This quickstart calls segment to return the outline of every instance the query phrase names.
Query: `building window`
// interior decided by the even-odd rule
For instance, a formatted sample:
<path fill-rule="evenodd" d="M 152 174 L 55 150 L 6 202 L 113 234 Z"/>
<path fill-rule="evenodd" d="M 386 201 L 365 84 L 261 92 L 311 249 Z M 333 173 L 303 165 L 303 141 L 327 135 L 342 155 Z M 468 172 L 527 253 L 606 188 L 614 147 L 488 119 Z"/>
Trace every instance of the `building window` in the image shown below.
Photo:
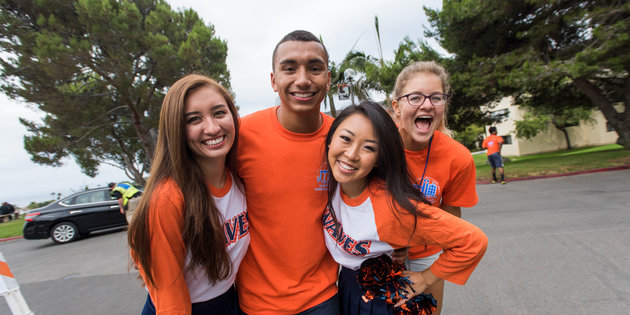
<path fill-rule="evenodd" d="M 504 109 L 493 111 L 490 112 L 489 115 L 492 119 L 501 120 L 507 117 L 508 117 L 509 113 L 510 113 L 508 108 Z"/>
<path fill-rule="evenodd" d="M 504 144 L 512 144 L 512 139 L 511 135 L 506 135 L 504 136 L 500 136 L 503 138 L 504 142 Z"/>
<path fill-rule="evenodd" d="M 613 132 L 614 130 L 614 129 L 610 123 L 608 122 L 606 122 L 606 131 L 609 132 Z"/>

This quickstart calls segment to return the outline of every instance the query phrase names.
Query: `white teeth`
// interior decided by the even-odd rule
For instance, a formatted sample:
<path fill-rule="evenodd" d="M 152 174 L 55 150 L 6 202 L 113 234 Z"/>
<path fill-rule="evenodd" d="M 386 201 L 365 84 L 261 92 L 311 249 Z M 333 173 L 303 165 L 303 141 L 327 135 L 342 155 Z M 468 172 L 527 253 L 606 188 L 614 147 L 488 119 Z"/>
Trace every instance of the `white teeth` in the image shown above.
<path fill-rule="evenodd" d="M 357 169 L 343 162 L 339 161 L 338 162 L 341 168 L 343 168 L 343 169 L 351 171 Z"/>
<path fill-rule="evenodd" d="M 309 97 L 313 95 L 313 93 L 292 93 L 297 97 Z"/>
<path fill-rule="evenodd" d="M 213 146 L 211 145 L 215 145 L 223 141 L 225 137 L 226 136 L 221 136 L 221 137 L 204 141 L 203 144 Z"/>
<path fill-rule="evenodd" d="M 419 116 L 418 118 L 423 119 L 431 119 L 432 117 L 433 116 L 424 115 L 423 116 Z"/>

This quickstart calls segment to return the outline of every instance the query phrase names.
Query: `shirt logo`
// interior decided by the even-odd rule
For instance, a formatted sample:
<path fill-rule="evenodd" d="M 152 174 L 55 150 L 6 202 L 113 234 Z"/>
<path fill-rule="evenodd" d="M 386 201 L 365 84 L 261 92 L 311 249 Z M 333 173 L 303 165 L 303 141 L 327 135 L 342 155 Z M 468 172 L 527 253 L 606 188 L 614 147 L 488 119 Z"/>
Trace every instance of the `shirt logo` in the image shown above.
<path fill-rule="evenodd" d="M 349 254 L 356 256 L 363 256 L 370 253 L 370 249 L 371 241 L 357 241 L 350 237 L 350 236 L 343 232 L 343 226 L 340 224 L 335 224 L 331 213 L 329 208 L 327 208 L 322 218 L 323 222 L 324 230 L 334 239 L 341 249 Z"/>
<path fill-rule="evenodd" d="M 224 232 L 226 240 L 226 247 L 233 243 L 247 235 L 249 231 L 249 225 L 248 220 L 247 211 L 243 211 L 243 212 L 224 222 Z"/>
<path fill-rule="evenodd" d="M 433 205 L 439 205 L 441 198 L 441 188 L 438 181 L 428 176 L 425 176 L 422 183 L 414 185 L 417 189 L 418 188 L 425 198 Z M 416 181 L 420 181 L 419 177 Z"/>
<path fill-rule="evenodd" d="M 318 174 L 316 178 L 316 185 L 314 190 L 316 191 L 320 191 L 327 190 L 328 181 L 329 177 L 329 173 L 328 170 L 320 169 L 319 168 Z"/>

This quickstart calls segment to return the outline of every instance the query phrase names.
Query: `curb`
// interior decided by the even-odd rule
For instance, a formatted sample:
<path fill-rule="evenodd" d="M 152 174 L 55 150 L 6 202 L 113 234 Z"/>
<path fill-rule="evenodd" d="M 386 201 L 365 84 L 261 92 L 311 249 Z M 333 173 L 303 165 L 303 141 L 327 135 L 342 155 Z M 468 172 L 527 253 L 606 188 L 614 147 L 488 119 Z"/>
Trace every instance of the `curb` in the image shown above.
<path fill-rule="evenodd" d="M 630 169 L 630 165 L 623 165 L 619 166 L 604 168 L 589 170 L 558 174 L 548 175 L 535 176 L 507 179 L 506 182 L 520 181 L 537 179 L 570 176 L 583 174 L 600 172 L 621 170 Z M 0 242 L 8 241 L 23 238 L 23 236 L 16 236 L 14 237 L 4 238 L 0 239 Z M 476 181 L 476 184 L 480 185 L 491 184 L 491 181 Z"/>
<path fill-rule="evenodd" d="M 630 169 L 630 165 L 622 165 L 618 166 L 603 168 L 588 170 L 557 174 L 536 176 L 524 177 L 510 179 L 506 179 L 506 182 L 519 181 L 539 179 L 561 177 L 592 173 L 611 171 L 622 170 Z M 488 180 L 484 181 L 476 181 L 476 184 L 482 185 L 485 184 L 491 184 L 492 182 Z"/>
<path fill-rule="evenodd" d="M 0 242 L 8 241 L 22 238 L 24 237 L 20 235 L 21 236 L 17 236 L 5 238 L 0 238 Z"/>

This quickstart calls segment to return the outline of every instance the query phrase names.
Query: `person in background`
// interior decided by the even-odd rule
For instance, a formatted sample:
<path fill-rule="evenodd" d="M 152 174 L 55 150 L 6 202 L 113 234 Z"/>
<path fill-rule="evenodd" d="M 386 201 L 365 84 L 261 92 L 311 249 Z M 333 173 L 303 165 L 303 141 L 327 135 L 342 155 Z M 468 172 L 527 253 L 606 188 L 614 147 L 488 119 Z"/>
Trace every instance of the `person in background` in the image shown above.
<path fill-rule="evenodd" d="M 347 106 L 335 119 L 326 138 L 326 157 L 330 174 L 328 193 L 328 206 L 322 220 L 326 234 L 326 245 L 337 262 L 343 266 L 339 278 L 339 295 L 343 314 L 392 314 L 392 307 L 381 300 L 364 301 L 358 281 L 359 268 L 365 260 L 385 254 L 391 255 L 395 249 L 410 246 L 438 245 L 444 251 L 431 266 L 420 272 L 405 273 L 412 282 L 413 290 L 408 290 L 407 299 L 423 291 L 435 282 L 444 279 L 463 285 L 482 258 L 487 248 L 487 237 L 479 228 L 436 207 L 425 204 L 421 194 L 414 186 L 407 170 L 402 143 L 396 127 L 386 111 L 377 103 L 365 101 L 357 106 Z"/>
<path fill-rule="evenodd" d="M 328 69 L 328 53 L 318 37 L 307 31 L 298 30 L 287 34 L 276 46 L 272 58 L 271 86 L 280 98 L 280 105 L 253 113 L 243 118 L 241 124 L 238 153 L 238 173 L 244 183 L 247 198 L 249 219 L 252 228 L 250 248 L 242 263 L 237 279 L 241 307 L 247 314 L 339 314 L 336 285 L 338 266 L 327 251 L 321 226 L 321 219 L 326 203 L 326 186 L 328 175 L 322 157 L 324 140 L 333 119 L 320 112 L 320 106 L 330 87 L 330 73 Z"/>
<path fill-rule="evenodd" d="M 240 263 L 247 250 L 249 242 L 249 226 L 247 218 L 247 204 L 237 177 L 233 175 L 239 128 L 239 118 L 231 94 L 224 88 L 213 80 L 204 76 L 194 74 L 186 76 L 174 83 L 165 96 L 161 109 L 157 147 L 146 188 L 128 232 L 128 241 L 131 251 L 131 256 L 149 292 L 142 314 L 219 314 L 236 315 L 241 313 L 238 303 L 238 296 L 234 283 Z"/>
<path fill-rule="evenodd" d="M 482 144 L 482 148 L 487 149 L 487 158 L 490 165 L 492 169 L 492 175 L 493 179 L 492 183 L 496 183 L 498 180 L 496 176 L 496 170 L 498 167 L 501 178 L 501 183 L 506 184 L 504 173 L 504 167 L 502 158 L 501 153 L 501 149 L 504 142 L 503 138 L 497 135 L 497 130 L 494 126 L 489 128 L 490 136 L 484 139 Z"/>
<path fill-rule="evenodd" d="M 408 167 L 417 188 L 432 205 L 461 218 L 461 207 L 473 207 L 477 202 L 475 165 L 470 151 L 451 137 L 451 132 L 447 127 L 446 116 L 450 92 L 449 75 L 443 67 L 432 61 L 414 62 L 404 68 L 398 76 L 394 87 L 392 104 L 395 118 L 399 125 L 399 132 L 402 138 Z M 407 268 L 414 271 L 423 271 L 430 267 L 438 258 L 442 250 L 439 246 L 431 245 L 409 248 Z M 440 314 L 444 296 L 444 281 L 438 280 L 424 292 L 433 294 L 439 304 L 434 314 Z M 406 252 L 402 251 L 400 257 L 407 257 Z"/>
<path fill-rule="evenodd" d="M 128 209 L 129 200 L 133 198 L 138 197 L 142 194 L 137 188 L 132 185 L 128 183 L 119 183 L 117 184 L 112 182 L 107 186 L 109 187 L 111 196 L 118 201 L 120 212 L 123 216 Z"/>
<path fill-rule="evenodd" d="M 1 207 L 0 208 L 0 214 L 3 215 L 9 215 L 9 220 L 17 219 L 19 214 L 15 212 L 15 207 L 7 202 L 5 202 L 7 201 L 3 202 Z"/>

